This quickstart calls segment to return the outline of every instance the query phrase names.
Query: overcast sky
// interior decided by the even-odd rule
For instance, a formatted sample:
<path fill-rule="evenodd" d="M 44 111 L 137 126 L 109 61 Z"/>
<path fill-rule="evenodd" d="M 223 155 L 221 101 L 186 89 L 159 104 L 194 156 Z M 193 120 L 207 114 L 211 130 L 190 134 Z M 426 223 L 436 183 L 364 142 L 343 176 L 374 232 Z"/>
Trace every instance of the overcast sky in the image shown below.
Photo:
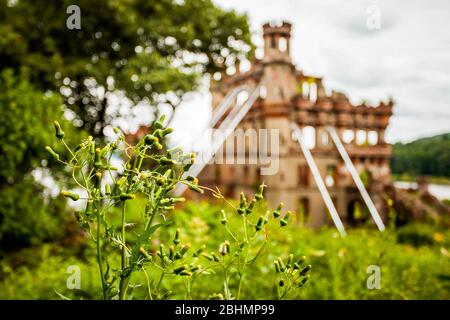
<path fill-rule="evenodd" d="M 232 8 L 248 14 L 257 44 L 261 44 L 261 25 L 267 21 L 283 19 L 293 23 L 293 34 L 291 46 L 291 55 L 298 68 L 310 74 L 324 77 L 325 87 L 345 92 L 355 104 L 363 99 L 375 104 L 392 96 L 396 102 L 394 113 L 387 136 L 388 142 L 409 141 L 416 138 L 450 131 L 450 0 L 415 1 L 399 0 L 395 1 L 383 0 L 329 0 L 325 1 L 307 0 L 214 0 L 218 5 L 228 9 Z M 176 117 L 176 122 L 180 128 L 177 139 L 186 139 L 207 124 L 207 116 L 201 116 L 209 113 L 209 94 L 206 89 L 204 92 L 192 95 Z M 190 119 L 195 120 L 197 130 L 192 131 L 192 122 L 188 121 L 190 130 L 180 123 Z M 376 18 L 379 11 L 379 29 Z"/>

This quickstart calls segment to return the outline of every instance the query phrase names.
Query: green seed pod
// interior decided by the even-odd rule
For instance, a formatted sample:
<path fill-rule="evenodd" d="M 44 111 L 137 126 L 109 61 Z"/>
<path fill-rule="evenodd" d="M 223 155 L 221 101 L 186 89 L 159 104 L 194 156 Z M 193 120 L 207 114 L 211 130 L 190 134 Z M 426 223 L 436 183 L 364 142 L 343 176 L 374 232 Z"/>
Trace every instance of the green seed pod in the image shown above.
<path fill-rule="evenodd" d="M 258 221 L 255 227 L 256 231 L 260 231 L 261 230 L 264 223 L 264 218 L 261 216 L 260 216 Z"/>
<path fill-rule="evenodd" d="M 60 125 L 58 121 L 54 121 L 54 124 L 56 136 L 59 139 L 63 139 L 65 134 L 63 130 L 62 130 Z"/>
<path fill-rule="evenodd" d="M 134 194 L 130 194 L 122 193 L 120 196 L 120 200 L 123 201 L 131 199 L 134 199 L 135 197 L 135 195 Z"/>
<path fill-rule="evenodd" d="M 277 284 L 281 287 L 285 286 L 283 285 L 285 284 L 283 279 L 280 279 L 279 283 Z"/>
<path fill-rule="evenodd" d="M 75 201 L 79 200 L 80 196 L 77 194 L 72 192 L 66 191 L 62 191 L 61 194 L 63 196 L 69 198 L 74 201 Z"/>
<path fill-rule="evenodd" d="M 59 154 L 56 153 L 50 146 L 46 146 L 45 148 L 50 155 L 51 155 L 54 160 L 59 160 Z"/>
<path fill-rule="evenodd" d="M 307 277 L 301 278 L 303 279 L 299 282 L 298 287 L 299 288 L 303 286 L 308 280 L 309 279 L 309 275 L 305 276 Z"/>
<path fill-rule="evenodd" d="M 156 184 L 159 186 L 165 185 L 164 184 L 166 180 L 165 181 L 164 177 L 159 177 L 156 179 Z"/>
<path fill-rule="evenodd" d="M 184 271 L 181 271 L 179 275 L 184 276 L 192 276 L 192 272 L 186 270 L 182 270 Z"/>
<path fill-rule="evenodd" d="M 146 251 L 143 247 L 140 247 L 139 249 L 140 253 L 144 255 L 148 260 L 152 260 L 152 258 Z"/>
<path fill-rule="evenodd" d="M 227 223 L 227 219 L 226 214 L 224 210 L 221 210 L 222 216 L 221 223 L 222 225 L 226 225 Z"/>
<path fill-rule="evenodd" d="M 289 216 L 291 213 L 291 211 L 287 211 L 289 212 L 286 212 L 285 216 L 280 220 L 280 226 L 283 227 L 287 225 L 288 224 Z"/>
<path fill-rule="evenodd" d="M 176 229 L 175 236 L 173 242 L 176 246 L 177 245 L 180 243 L 180 229 Z"/>
<path fill-rule="evenodd" d="M 229 247 L 230 249 L 229 243 L 228 241 L 224 241 L 224 242 L 220 244 L 219 249 L 219 253 L 223 256 L 227 255 L 228 253 L 229 255 Z"/>
<path fill-rule="evenodd" d="M 258 188 L 258 191 L 256 192 L 255 197 L 258 201 L 262 200 L 264 197 L 264 188 L 267 186 L 263 184 L 265 183 L 261 184 Z"/>
<path fill-rule="evenodd" d="M 191 247 L 191 244 L 189 243 L 185 245 L 182 245 L 181 248 L 180 252 L 183 256 Z"/>
<path fill-rule="evenodd" d="M 288 263 L 287 262 L 287 267 L 290 268 L 293 266 L 294 260 L 294 256 L 293 254 L 289 254 Z"/>
<path fill-rule="evenodd" d="M 194 257 L 198 257 L 202 251 L 206 248 L 206 245 L 202 245 L 200 248 L 195 251 L 193 255 Z"/>
<path fill-rule="evenodd" d="M 300 269 L 300 265 L 298 263 L 294 263 L 293 265 L 293 269 L 296 270 Z"/>
<path fill-rule="evenodd" d="M 300 272 L 300 275 L 303 276 L 307 274 L 310 270 L 311 269 L 311 265 L 309 265 L 305 266 Z"/>
<path fill-rule="evenodd" d="M 91 199 L 90 198 L 87 202 L 85 211 L 85 215 L 88 216 L 92 214 L 93 212 L 93 200 Z"/>
<path fill-rule="evenodd" d="M 160 249 L 159 253 L 161 258 L 165 257 L 166 255 L 164 248 L 165 248 L 164 244 L 161 243 L 160 245 Z"/>
<path fill-rule="evenodd" d="M 111 193 L 111 188 L 110 184 L 106 184 L 105 187 L 105 193 L 106 195 L 110 195 Z"/>
<path fill-rule="evenodd" d="M 159 159 L 159 163 L 163 166 L 168 165 L 175 164 L 175 161 L 164 156 Z"/>
<path fill-rule="evenodd" d="M 198 180 L 197 178 L 192 176 L 187 176 L 185 180 L 193 184 L 198 184 Z"/>
<path fill-rule="evenodd" d="M 277 208 L 277 209 L 273 211 L 273 215 L 275 219 L 276 218 L 280 217 L 282 208 L 283 208 L 284 204 L 282 203 L 280 203 Z"/>
<path fill-rule="evenodd" d="M 151 145 L 155 143 L 159 142 L 159 139 L 153 135 L 149 134 L 148 134 L 144 137 L 144 141 L 145 145 Z"/>
<path fill-rule="evenodd" d="M 279 263 L 278 260 L 275 260 L 274 263 L 275 269 L 277 273 L 280 273 L 281 272 L 281 268 Z"/>

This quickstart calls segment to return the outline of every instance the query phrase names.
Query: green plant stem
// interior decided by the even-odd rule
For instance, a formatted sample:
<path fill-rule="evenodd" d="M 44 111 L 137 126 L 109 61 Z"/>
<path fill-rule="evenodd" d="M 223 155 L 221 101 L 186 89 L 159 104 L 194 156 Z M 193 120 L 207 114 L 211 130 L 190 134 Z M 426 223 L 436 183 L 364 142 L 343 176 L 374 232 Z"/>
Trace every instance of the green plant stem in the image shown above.
<path fill-rule="evenodd" d="M 124 271 L 127 266 L 127 260 L 126 235 L 125 229 L 126 217 L 126 201 L 123 201 L 122 212 L 122 226 L 121 230 L 122 240 L 121 266 L 122 273 Z M 126 293 L 128 286 L 129 280 L 129 276 L 124 276 L 122 275 L 120 280 L 120 284 L 119 295 L 120 300 L 124 300 L 126 297 Z"/>
<path fill-rule="evenodd" d="M 97 240 L 96 245 L 98 261 L 100 274 L 101 279 L 102 283 L 103 297 L 105 301 L 106 299 L 106 287 L 105 280 L 103 274 L 102 260 L 101 241 L 101 234 L 100 230 L 101 226 L 100 211 L 98 207 L 97 216 Z"/>

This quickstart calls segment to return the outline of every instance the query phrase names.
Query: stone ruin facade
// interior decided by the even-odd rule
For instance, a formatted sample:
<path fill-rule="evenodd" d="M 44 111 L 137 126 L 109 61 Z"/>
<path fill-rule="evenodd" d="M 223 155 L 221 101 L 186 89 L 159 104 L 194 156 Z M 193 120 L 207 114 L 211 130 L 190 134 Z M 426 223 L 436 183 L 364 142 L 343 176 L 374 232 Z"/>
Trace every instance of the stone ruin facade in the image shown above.
<path fill-rule="evenodd" d="M 218 186 L 225 195 L 235 197 L 242 191 L 250 195 L 263 180 L 267 186 L 266 197 L 271 206 L 275 206 L 280 202 L 285 203 L 285 209 L 295 212 L 301 216 L 306 225 L 316 227 L 331 223 L 326 207 L 297 141 L 292 140 L 291 122 L 295 122 L 302 130 L 304 136 L 309 138 L 311 152 L 341 219 L 347 225 L 357 224 L 363 214 L 365 205 L 340 155 L 325 128 L 330 125 L 336 129 L 354 165 L 361 176 L 374 203 L 383 220 L 386 220 L 388 209 L 384 194 L 385 187 L 391 186 L 390 168 L 391 146 L 385 142 L 385 132 L 392 114 L 393 101 L 381 102 L 376 106 L 370 106 L 366 104 L 353 105 L 343 93 L 333 91 L 328 95 L 322 83 L 322 78 L 306 74 L 296 68 L 291 59 L 290 52 L 291 24 L 285 22 L 277 25 L 267 23 L 263 25 L 264 48 L 264 57 L 253 61 L 249 70 L 241 73 L 239 62 L 236 63 L 236 72 L 231 75 L 222 74 L 221 79 L 211 80 L 212 105 L 217 106 L 232 89 L 244 85 L 250 92 L 259 85 L 260 95 L 242 121 L 238 125 L 237 129 L 278 129 L 280 145 L 277 156 L 279 160 L 279 169 L 275 175 L 261 175 L 261 165 L 245 163 L 241 164 L 208 164 L 199 176 L 202 185 Z M 249 152 L 252 142 L 250 137 L 245 152 Z M 225 113 L 220 121 L 216 124 L 217 128 L 229 113 Z"/>

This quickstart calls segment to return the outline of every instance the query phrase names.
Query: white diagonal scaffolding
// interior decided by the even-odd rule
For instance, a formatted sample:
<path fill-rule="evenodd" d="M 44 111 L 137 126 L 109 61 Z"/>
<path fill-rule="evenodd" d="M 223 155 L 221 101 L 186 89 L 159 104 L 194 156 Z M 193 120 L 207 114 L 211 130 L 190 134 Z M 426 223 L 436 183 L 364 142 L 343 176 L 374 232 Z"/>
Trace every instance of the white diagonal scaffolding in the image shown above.
<path fill-rule="evenodd" d="M 307 163 L 310 169 L 314 179 L 323 199 L 332 219 L 332 220 L 342 237 L 346 235 L 344 226 L 342 222 L 331 198 L 323 180 L 309 148 L 306 145 L 302 135 L 301 130 L 298 125 L 294 122 L 291 123 L 291 128 L 293 131 L 294 138 L 297 140 L 304 155 Z"/>
<path fill-rule="evenodd" d="M 334 127 L 328 126 L 327 125 L 326 129 L 329 133 L 340 154 L 356 185 L 375 223 L 380 231 L 383 231 L 385 228 L 384 224 L 376 208 L 365 187 L 356 169 L 351 160 Z"/>
<path fill-rule="evenodd" d="M 260 94 L 260 86 L 257 86 L 250 95 L 243 105 L 235 104 L 225 119 L 223 120 L 218 129 L 219 133 L 218 138 L 213 141 L 212 146 L 198 157 L 197 157 L 200 161 L 194 163 L 188 171 L 184 173 L 184 177 L 190 176 L 197 177 L 204 168 L 210 161 L 230 135 L 235 129 L 245 116 L 259 96 Z M 174 194 L 179 196 L 186 190 L 187 186 L 179 182 L 174 191 Z"/>

